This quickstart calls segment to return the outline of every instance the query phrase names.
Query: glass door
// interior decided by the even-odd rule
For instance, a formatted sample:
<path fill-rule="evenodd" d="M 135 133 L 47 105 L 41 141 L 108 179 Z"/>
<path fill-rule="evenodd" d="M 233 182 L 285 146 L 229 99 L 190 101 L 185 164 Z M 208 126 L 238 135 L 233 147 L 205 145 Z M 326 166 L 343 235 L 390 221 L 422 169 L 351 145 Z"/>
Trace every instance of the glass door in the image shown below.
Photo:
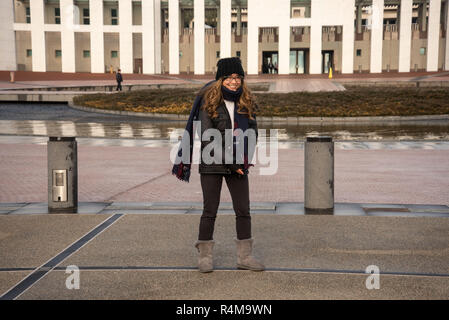
<path fill-rule="evenodd" d="M 292 74 L 304 74 L 305 72 L 305 55 L 304 50 L 292 49 L 294 50 L 290 50 L 290 56 L 289 73 Z"/>
<path fill-rule="evenodd" d="M 289 72 L 290 74 L 294 74 L 297 73 L 296 66 L 297 59 L 297 55 L 296 50 L 292 50 L 290 51 L 289 68 Z"/>
<path fill-rule="evenodd" d="M 329 69 L 332 67 L 333 69 L 333 51 L 322 51 L 322 72 L 325 74 L 329 73 Z"/>

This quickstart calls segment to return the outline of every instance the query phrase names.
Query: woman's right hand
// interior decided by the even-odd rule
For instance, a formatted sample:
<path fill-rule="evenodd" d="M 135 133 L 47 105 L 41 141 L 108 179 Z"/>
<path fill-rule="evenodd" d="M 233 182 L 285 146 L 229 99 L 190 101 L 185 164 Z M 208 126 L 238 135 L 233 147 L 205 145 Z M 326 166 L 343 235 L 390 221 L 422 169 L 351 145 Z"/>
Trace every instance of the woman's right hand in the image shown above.
<path fill-rule="evenodd" d="M 239 169 L 235 171 L 241 175 L 244 175 L 243 171 L 241 170 L 243 169 Z"/>

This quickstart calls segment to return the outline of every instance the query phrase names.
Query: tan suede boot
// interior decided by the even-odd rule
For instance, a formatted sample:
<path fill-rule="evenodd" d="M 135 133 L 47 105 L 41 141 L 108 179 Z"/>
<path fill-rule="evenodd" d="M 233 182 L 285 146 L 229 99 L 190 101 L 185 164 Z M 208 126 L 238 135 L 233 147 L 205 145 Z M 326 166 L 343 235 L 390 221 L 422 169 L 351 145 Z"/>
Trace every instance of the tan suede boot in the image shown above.
<path fill-rule="evenodd" d="M 261 271 L 265 270 L 265 266 L 254 258 L 252 255 L 252 251 L 253 239 L 247 239 L 241 240 L 235 239 L 237 246 L 237 266 L 239 269 L 243 269 L 255 271 Z"/>
<path fill-rule="evenodd" d="M 207 241 L 198 240 L 195 245 L 195 246 L 198 250 L 200 254 L 198 262 L 199 271 L 203 273 L 210 272 L 214 271 L 213 270 L 213 257 L 212 253 L 213 251 L 214 241 L 213 240 Z"/>

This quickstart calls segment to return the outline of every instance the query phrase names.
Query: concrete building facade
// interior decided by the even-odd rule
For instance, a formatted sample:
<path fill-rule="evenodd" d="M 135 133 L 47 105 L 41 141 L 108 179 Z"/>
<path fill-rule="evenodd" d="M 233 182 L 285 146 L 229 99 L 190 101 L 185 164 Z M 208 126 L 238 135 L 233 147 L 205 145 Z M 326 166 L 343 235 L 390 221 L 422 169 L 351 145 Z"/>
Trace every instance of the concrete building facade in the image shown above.
<path fill-rule="evenodd" d="M 103 73 L 120 68 L 123 73 L 168 74 L 188 73 L 197 74 L 214 73 L 217 59 L 239 55 L 248 74 L 268 73 L 289 74 L 319 74 L 328 72 L 331 66 L 336 73 L 368 72 L 373 73 L 395 71 L 404 72 L 449 70 L 449 30 L 448 25 L 449 9 L 448 0 L 165 0 L 1 0 L 0 5 L 0 26 L 2 30 L 0 41 L 0 70 L 17 70 Z"/>

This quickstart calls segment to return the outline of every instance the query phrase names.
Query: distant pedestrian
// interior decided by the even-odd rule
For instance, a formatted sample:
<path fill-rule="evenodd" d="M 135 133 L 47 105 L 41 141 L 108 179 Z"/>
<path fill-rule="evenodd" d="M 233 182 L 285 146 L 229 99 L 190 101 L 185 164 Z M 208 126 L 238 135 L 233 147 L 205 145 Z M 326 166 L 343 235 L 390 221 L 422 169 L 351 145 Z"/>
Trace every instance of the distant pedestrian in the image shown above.
<path fill-rule="evenodd" d="M 116 91 L 118 91 L 118 90 L 122 91 L 121 81 L 122 83 L 123 81 L 123 79 L 121 73 L 121 69 L 118 69 L 118 73 L 117 71 L 116 76 L 117 86 Z"/>
<path fill-rule="evenodd" d="M 195 245 L 199 252 L 199 258 L 198 263 L 200 272 L 213 272 L 213 258 L 212 254 L 214 243 L 213 236 L 215 222 L 219 205 L 223 178 L 230 192 L 236 217 L 236 224 L 237 268 L 261 271 L 266 267 L 252 255 L 253 240 L 251 230 L 251 224 L 248 175 L 254 150 L 258 133 L 255 113 L 257 107 L 252 95 L 244 81 L 244 70 L 238 57 L 219 59 L 217 66 L 216 80 L 209 83 L 200 91 L 195 100 L 186 128 L 187 134 L 183 137 L 182 146 L 185 138 L 186 145 L 190 147 L 190 163 L 177 162 L 171 172 L 181 180 L 189 182 L 193 147 L 193 123 L 195 119 L 201 122 L 201 137 L 212 130 L 223 137 L 219 143 L 220 155 L 213 159 L 212 163 L 204 160 L 203 150 L 213 141 L 201 141 L 201 161 L 199 169 L 203 198 L 203 212 L 200 220 L 198 240 Z M 243 152 L 232 151 L 230 146 L 226 147 L 226 136 L 233 138 L 234 148 L 238 143 L 237 138 L 241 133 L 244 138 Z M 189 158 L 189 155 L 182 155 L 183 149 L 178 150 L 178 157 Z M 253 140 L 243 136 L 254 133 Z M 224 134 L 231 129 L 234 135 Z"/>
<path fill-rule="evenodd" d="M 269 60 L 268 65 L 268 69 L 270 74 L 274 73 L 274 66 L 271 60 Z"/>

